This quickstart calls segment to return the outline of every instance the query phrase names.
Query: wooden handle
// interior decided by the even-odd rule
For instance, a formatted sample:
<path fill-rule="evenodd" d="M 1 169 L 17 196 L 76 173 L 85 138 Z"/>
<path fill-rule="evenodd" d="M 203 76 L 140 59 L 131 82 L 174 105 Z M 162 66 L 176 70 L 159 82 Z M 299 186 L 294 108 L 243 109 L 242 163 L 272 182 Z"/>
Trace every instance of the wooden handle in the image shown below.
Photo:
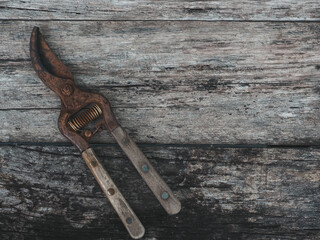
<path fill-rule="evenodd" d="M 156 171 L 153 167 L 149 161 L 134 142 L 121 126 L 119 126 L 111 132 L 113 136 L 131 161 L 137 170 L 149 187 L 168 214 L 176 214 L 180 211 L 181 207 L 180 201 L 176 198 L 171 190 L 168 186 Z"/>
<path fill-rule="evenodd" d="M 144 227 L 127 202 L 112 180 L 110 176 L 106 171 L 98 160 L 94 152 L 91 148 L 89 148 L 83 152 L 82 151 L 82 156 L 94 176 L 96 180 L 107 197 L 123 223 L 132 238 L 137 239 L 141 238 L 144 234 L 145 230 Z"/>

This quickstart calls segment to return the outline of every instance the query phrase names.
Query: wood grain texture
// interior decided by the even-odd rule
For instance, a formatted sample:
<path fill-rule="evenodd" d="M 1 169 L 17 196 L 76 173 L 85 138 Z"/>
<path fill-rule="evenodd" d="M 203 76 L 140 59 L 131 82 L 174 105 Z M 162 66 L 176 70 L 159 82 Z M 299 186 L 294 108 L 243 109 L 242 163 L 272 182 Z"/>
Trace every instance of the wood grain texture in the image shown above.
<path fill-rule="evenodd" d="M 123 224 L 132 238 L 138 239 L 144 236 L 145 230 L 139 219 L 134 212 L 115 184 L 110 176 L 101 164 L 97 157 L 92 148 L 88 148 L 81 154 L 87 165 L 90 170 L 94 176 L 97 182 L 106 196 L 110 202 L 112 206 L 117 213 Z"/>
<path fill-rule="evenodd" d="M 286 0 L 282 1 L 274 0 L 241 0 L 237 1 L 233 0 L 219 1 L 195 1 L 191 0 L 175 1 L 168 0 L 164 1 L 141 0 L 117 1 L 97 0 L 93 1 L 85 0 L 76 1 L 68 0 L 51 0 L 50 2 L 38 0 L 26 0 L 22 1 L 18 0 L 0 0 L 0 19 L 30 19 L 55 20 L 59 19 L 72 20 L 238 20 L 242 20 L 246 21 L 251 20 L 285 20 L 289 21 L 304 20 L 320 20 L 319 0 L 306 0 L 302 1 L 296 0 Z"/>
<path fill-rule="evenodd" d="M 320 175 L 319 109 L 320 49 L 320 12 L 318 0 L 297 0 L 155 1 L 146 0 L 128 1 L 82 0 L 78 1 L 62 0 L 43 1 L 37 0 L 12 1 L 0 0 L 0 240 L 97 239 L 124 240 L 130 237 L 75 148 L 68 144 L 56 128 L 60 105 L 57 97 L 43 85 L 32 69 L 29 56 L 29 36 L 34 25 L 39 26 L 50 46 L 72 71 L 79 86 L 108 97 L 120 122 L 139 146 L 182 203 L 182 211 L 174 216 L 168 216 L 114 140 L 105 133 L 93 139 L 95 151 L 123 194 L 146 228 L 145 240 L 178 239 L 192 240 L 233 239 L 320 239 L 319 219 Z"/>
<path fill-rule="evenodd" d="M 168 214 L 173 215 L 179 213 L 181 209 L 181 204 L 172 191 L 162 178 L 157 171 L 136 144 L 125 131 L 121 126 L 119 126 L 111 132 L 112 135 L 116 140 L 119 145 L 133 165 L 137 171 L 144 180 L 157 199 Z"/>
<path fill-rule="evenodd" d="M 102 164 L 108 171 L 146 228 L 145 239 L 187 239 L 314 239 L 320 238 L 319 224 L 320 150 L 316 148 L 285 149 L 277 148 L 217 148 L 205 146 L 140 145 L 142 150 L 157 169 L 182 202 L 182 210 L 178 215 L 170 216 L 166 213 L 118 146 L 112 145 L 94 146 L 94 148 Z M 76 148 L 64 146 L 28 146 L 19 145 L 15 146 L 0 146 L 0 192 L 1 198 L 0 219 L 1 239 L 62 239 L 130 239 L 116 214 L 95 181 Z"/>
<path fill-rule="evenodd" d="M 137 142 L 157 143 L 254 144 L 319 145 L 319 113 L 320 49 L 319 45 L 320 33 L 319 23 L 294 23 L 164 22 L 54 22 L 4 22 L 0 26 L 3 33 L 0 37 L 5 44 L 0 45 L 1 58 L 0 65 L 0 107 L 0 142 L 58 142 L 67 141 L 59 134 L 56 124 L 60 106 L 57 96 L 44 86 L 32 69 L 28 54 L 28 44 L 30 31 L 34 25 L 39 25 L 46 39 L 53 49 L 71 69 L 79 86 L 104 95 L 110 100 L 119 121 Z M 114 142 L 111 138 L 101 134 L 94 142 Z"/>

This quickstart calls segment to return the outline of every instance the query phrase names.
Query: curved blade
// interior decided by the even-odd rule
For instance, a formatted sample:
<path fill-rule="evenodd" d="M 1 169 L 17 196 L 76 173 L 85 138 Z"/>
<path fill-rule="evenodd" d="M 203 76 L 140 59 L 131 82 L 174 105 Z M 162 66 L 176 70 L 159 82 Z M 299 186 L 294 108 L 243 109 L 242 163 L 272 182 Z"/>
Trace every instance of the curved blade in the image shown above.
<path fill-rule="evenodd" d="M 62 83 L 63 79 L 69 79 L 73 80 L 73 76 L 70 70 L 60 60 L 51 50 L 45 41 L 41 33 L 40 32 L 38 27 L 34 27 L 31 35 L 30 42 L 30 53 L 32 64 L 34 69 L 37 73 L 40 79 L 51 89 L 56 92 L 58 86 Z"/>

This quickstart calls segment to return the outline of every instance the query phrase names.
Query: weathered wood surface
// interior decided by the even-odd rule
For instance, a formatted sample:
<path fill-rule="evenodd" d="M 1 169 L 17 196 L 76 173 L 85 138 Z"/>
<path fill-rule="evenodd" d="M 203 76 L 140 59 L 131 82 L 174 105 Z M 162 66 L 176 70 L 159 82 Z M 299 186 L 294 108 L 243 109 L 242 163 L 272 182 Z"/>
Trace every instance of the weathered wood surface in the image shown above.
<path fill-rule="evenodd" d="M 95 0 L 96 1 L 84 0 L 77 1 L 65 0 L 52 0 L 48 1 L 36 0 L 0 0 L 0 19 L 22 19 L 26 19 L 59 20 L 63 19 L 72 20 L 245 20 L 285 20 L 289 21 L 304 20 L 320 20 L 319 0 L 286 0 L 282 1 L 276 0 L 242 0 L 236 1 L 232 0 L 220 1 L 195 1 L 191 0 L 175 1 L 168 0 L 164 1 L 141 0 L 119 1 Z"/>
<path fill-rule="evenodd" d="M 108 97 L 120 122 L 137 142 L 159 143 L 252 144 L 319 145 L 320 128 L 318 127 L 319 119 L 320 47 L 319 42 L 320 32 L 319 23 L 256 23 L 214 22 L 88 22 L 23 22 L 3 22 L 0 26 L 2 32 L 0 50 L 1 54 L 0 69 L 1 73 L 0 104 L 0 138 L 2 142 L 59 142 L 66 141 L 56 127 L 60 104 L 58 97 L 45 86 L 36 75 L 31 66 L 28 47 L 31 28 L 35 25 L 40 26 L 44 35 L 54 50 L 71 69 L 75 76 L 76 82 L 83 88 L 98 92 Z M 106 135 L 101 135 L 93 141 L 98 142 L 115 142 Z"/>
<path fill-rule="evenodd" d="M 320 193 L 319 189 L 320 163 L 320 149 L 316 148 L 285 149 L 277 148 L 217 148 L 206 146 L 141 145 L 142 150 L 155 166 L 182 202 L 182 210 L 177 216 L 168 216 L 117 145 L 94 146 L 96 153 L 146 228 L 146 239 L 294 239 L 316 239 L 320 237 L 319 225 Z M 0 217 L 1 239 L 39 239 L 130 239 L 117 216 L 76 149 L 70 146 L 22 146 L 0 146 L 0 190 L 1 200 Z"/>
<path fill-rule="evenodd" d="M 103 134 L 93 140 L 98 157 L 146 228 L 146 240 L 177 239 L 320 239 L 320 233 L 320 148 L 319 110 L 320 48 L 320 12 L 318 0 L 299 0 L 181 1 L 84 1 L 54 0 L 49 2 L 37 0 L 12 1 L 0 0 L 0 239 L 131 239 L 76 149 L 67 143 L 58 131 L 57 122 L 60 104 L 55 94 L 45 87 L 31 68 L 28 45 L 32 26 L 39 25 L 50 46 L 72 71 L 79 87 L 100 93 L 109 98 L 119 121 L 137 143 L 182 203 L 182 211 L 176 216 L 167 215 L 120 148 L 110 136 Z"/>

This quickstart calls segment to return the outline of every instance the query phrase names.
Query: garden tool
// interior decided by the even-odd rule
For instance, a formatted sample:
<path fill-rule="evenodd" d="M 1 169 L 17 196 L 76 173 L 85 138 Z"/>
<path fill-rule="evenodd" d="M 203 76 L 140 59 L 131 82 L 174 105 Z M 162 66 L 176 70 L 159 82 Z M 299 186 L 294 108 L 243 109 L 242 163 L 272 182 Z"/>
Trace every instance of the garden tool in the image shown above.
<path fill-rule="evenodd" d="M 61 110 L 58 122 L 59 131 L 78 148 L 83 158 L 106 196 L 119 216 L 124 225 L 132 238 L 137 239 L 142 237 L 145 231 L 144 227 L 115 184 L 96 156 L 88 141 L 95 135 L 106 129 L 115 139 L 127 156 L 168 214 L 175 214 L 180 211 L 181 205 L 179 201 L 142 152 L 131 138 L 121 126 L 116 119 L 107 98 L 99 94 L 80 90 L 75 84 L 73 76 L 71 72 L 51 50 L 40 32 L 38 27 L 34 27 L 31 35 L 30 44 L 30 53 L 32 65 L 38 76 L 43 82 L 48 87 L 58 95 L 61 101 Z M 93 127 L 89 128 L 90 123 Z"/>

